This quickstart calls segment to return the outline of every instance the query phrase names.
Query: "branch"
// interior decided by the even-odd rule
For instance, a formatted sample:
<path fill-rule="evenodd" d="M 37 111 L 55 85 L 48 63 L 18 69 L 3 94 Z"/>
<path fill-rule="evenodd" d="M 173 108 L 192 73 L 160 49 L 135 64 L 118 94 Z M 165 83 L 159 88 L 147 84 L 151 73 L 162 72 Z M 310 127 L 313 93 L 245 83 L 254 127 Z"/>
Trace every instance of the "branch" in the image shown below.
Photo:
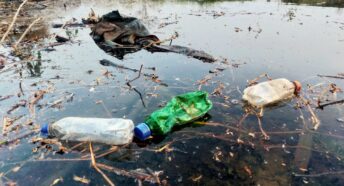
<path fill-rule="evenodd" d="M 344 103 L 344 98 L 343 100 L 339 100 L 327 103 L 323 104 L 319 104 L 317 108 L 322 109 L 327 106 L 338 104 L 340 104 Z"/>
<path fill-rule="evenodd" d="M 24 32 L 16 43 L 15 42 L 14 48 L 17 48 L 18 45 L 26 35 L 32 27 L 32 26 L 38 22 L 43 18 L 41 17 L 38 18 L 32 22 Z"/>
<path fill-rule="evenodd" d="M 91 155 L 91 163 L 93 167 L 94 167 L 97 172 L 99 172 L 108 183 L 111 186 L 115 186 L 115 185 L 106 175 L 106 174 L 101 171 L 97 166 L 97 165 L 93 151 L 92 145 L 90 141 L 89 146 L 89 147 Z"/>
<path fill-rule="evenodd" d="M 0 42 L 1 43 L 3 43 L 5 39 L 8 35 L 10 31 L 14 25 L 15 22 L 20 11 L 23 6 L 28 0 L 24 0 L 17 10 L 17 12 L 16 12 L 10 25 L 5 33 L 2 38 Z"/>
<path fill-rule="evenodd" d="M 135 80 L 140 78 L 142 69 L 143 67 L 143 65 L 141 65 L 138 75 L 138 76 L 133 79 L 126 82 L 126 83 L 130 88 L 131 90 L 132 86 L 129 84 L 134 81 L 135 81 Z"/>

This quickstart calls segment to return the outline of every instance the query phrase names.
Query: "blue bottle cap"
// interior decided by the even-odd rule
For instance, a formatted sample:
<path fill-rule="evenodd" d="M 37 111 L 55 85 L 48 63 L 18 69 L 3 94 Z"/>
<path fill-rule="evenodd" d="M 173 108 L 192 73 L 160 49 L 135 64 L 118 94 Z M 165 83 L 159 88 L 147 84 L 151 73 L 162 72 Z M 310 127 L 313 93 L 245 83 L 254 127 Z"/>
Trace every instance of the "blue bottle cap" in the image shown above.
<path fill-rule="evenodd" d="M 151 137 L 151 131 L 149 127 L 146 123 L 141 123 L 137 125 L 134 129 L 134 131 L 135 137 L 142 141 L 146 140 L 150 135 Z"/>
<path fill-rule="evenodd" d="M 41 128 L 41 130 L 40 130 L 43 135 L 48 135 L 49 131 L 48 132 L 49 124 L 47 123 L 45 124 L 43 124 Z"/>

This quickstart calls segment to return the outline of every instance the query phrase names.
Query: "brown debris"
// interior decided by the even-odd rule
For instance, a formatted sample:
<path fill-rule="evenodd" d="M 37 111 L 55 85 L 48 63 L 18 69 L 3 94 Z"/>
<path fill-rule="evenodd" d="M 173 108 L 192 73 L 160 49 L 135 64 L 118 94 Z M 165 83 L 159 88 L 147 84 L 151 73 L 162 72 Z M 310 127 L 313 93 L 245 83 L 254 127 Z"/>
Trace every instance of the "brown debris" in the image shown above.
<path fill-rule="evenodd" d="M 0 101 L 2 101 L 10 98 L 14 96 L 12 95 L 8 95 L 6 96 L 0 96 Z"/>
<path fill-rule="evenodd" d="M 331 78 L 340 79 L 344 79 L 344 77 L 343 76 L 339 76 L 327 75 L 322 75 L 318 74 L 319 77 L 324 77 Z"/>
<path fill-rule="evenodd" d="M 252 178 L 252 174 L 253 176 L 251 168 L 249 166 L 245 165 L 244 168 L 245 172 L 249 175 L 250 178 Z"/>
<path fill-rule="evenodd" d="M 220 83 L 218 87 L 214 89 L 214 91 L 210 94 L 218 96 L 222 95 L 222 91 L 223 91 L 225 87 L 223 83 Z"/>
<path fill-rule="evenodd" d="M 86 178 L 84 177 L 86 176 L 81 177 L 74 175 L 73 178 L 74 181 L 80 182 L 85 184 L 89 184 L 90 182 L 90 180 Z"/>
<path fill-rule="evenodd" d="M 43 98 L 44 94 L 48 92 L 45 90 L 38 90 L 38 91 L 34 93 L 33 98 L 31 99 L 29 104 L 32 106 L 32 105 L 36 104 L 39 100 Z"/>
<path fill-rule="evenodd" d="M 21 100 L 13 106 L 12 105 L 11 110 L 10 108 L 7 112 L 7 114 L 12 114 L 10 113 L 20 107 L 25 107 L 27 103 L 27 101 L 25 100 Z"/>
<path fill-rule="evenodd" d="M 169 22 L 161 23 L 158 28 L 160 29 L 169 25 L 173 24 L 177 24 L 179 22 L 177 21 L 172 21 L 174 22 Z"/>
<path fill-rule="evenodd" d="M 95 158 L 95 154 L 94 156 L 92 145 L 90 141 L 89 146 L 89 147 L 91 155 L 91 164 L 95 169 L 98 173 L 99 172 L 106 181 L 110 186 L 115 186 L 115 185 L 108 177 L 105 173 L 98 168 Z"/>
<path fill-rule="evenodd" d="M 6 63 L 6 61 L 5 57 L 4 57 L 0 55 L 0 70 L 4 68 Z"/>
<path fill-rule="evenodd" d="M 16 23 L 17 16 L 18 16 L 20 11 L 23 6 L 28 0 L 24 0 L 20 6 L 18 7 L 17 11 L 14 16 L 10 25 L 0 41 L 0 43 L 3 43 L 11 30 L 13 28 L 15 21 Z"/>
<path fill-rule="evenodd" d="M 14 121 L 10 118 L 6 116 L 3 117 L 3 121 L 2 125 L 3 125 L 2 131 L 2 135 L 6 135 L 8 132 L 8 128 L 12 125 Z"/>

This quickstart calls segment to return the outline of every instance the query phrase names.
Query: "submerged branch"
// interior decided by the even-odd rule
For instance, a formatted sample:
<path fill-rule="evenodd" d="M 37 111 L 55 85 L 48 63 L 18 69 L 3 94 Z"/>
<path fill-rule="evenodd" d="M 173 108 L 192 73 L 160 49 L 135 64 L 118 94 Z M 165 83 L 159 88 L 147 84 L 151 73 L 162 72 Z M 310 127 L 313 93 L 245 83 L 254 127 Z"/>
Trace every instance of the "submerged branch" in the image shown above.
<path fill-rule="evenodd" d="M 108 176 L 99 169 L 96 162 L 94 152 L 93 154 L 93 150 L 91 142 L 89 144 L 89 147 L 91 155 L 91 163 L 93 167 L 94 167 L 97 172 L 99 172 L 108 183 L 109 185 L 114 186 L 116 185 L 108 178 Z"/>

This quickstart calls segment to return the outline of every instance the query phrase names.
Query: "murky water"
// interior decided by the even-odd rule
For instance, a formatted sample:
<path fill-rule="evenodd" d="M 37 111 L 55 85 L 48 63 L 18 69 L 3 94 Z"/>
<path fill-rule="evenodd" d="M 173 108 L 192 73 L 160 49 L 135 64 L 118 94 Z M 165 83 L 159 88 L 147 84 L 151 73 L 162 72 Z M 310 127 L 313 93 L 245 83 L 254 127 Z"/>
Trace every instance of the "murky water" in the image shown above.
<path fill-rule="evenodd" d="M 1 80 L 0 96 L 15 95 L 11 98 L 1 101 L 1 116 L 15 117 L 22 116 L 15 124 L 15 129 L 2 139 L 12 138 L 31 130 L 33 126 L 25 125 L 30 118 L 38 125 L 68 116 L 103 117 L 124 117 L 132 119 L 136 123 L 142 122 L 145 116 L 166 103 L 172 96 L 200 88 L 211 93 L 223 83 L 222 95 L 210 95 L 215 107 L 210 112 L 206 122 L 223 124 L 218 126 L 191 124 L 179 129 L 162 139 L 153 140 L 145 144 L 136 142 L 118 152 L 97 159 L 98 162 L 126 170 L 145 169 L 162 172 L 160 179 L 171 185 L 271 185 L 343 185 L 344 131 L 344 124 L 340 118 L 344 118 L 343 105 L 328 106 L 323 110 L 318 109 L 314 111 L 321 121 L 321 125 L 317 131 L 310 130 L 312 125 L 311 116 L 306 107 L 295 109 L 296 100 L 265 110 L 262 125 L 270 136 L 270 141 L 265 141 L 261 135 L 256 116 L 250 114 L 241 125 L 242 132 L 238 132 L 238 124 L 245 113 L 241 98 L 241 93 L 249 81 L 266 72 L 272 78 L 285 77 L 292 80 L 299 80 L 304 86 L 303 95 L 312 100 L 330 83 L 335 83 L 339 87 L 344 88 L 344 81 L 340 79 L 318 77 L 317 75 L 336 75 L 344 70 L 344 13 L 340 3 L 334 2 L 328 4 L 311 2 L 316 6 L 289 4 L 281 2 L 249 1 L 223 1 L 202 3 L 194 1 L 103 1 L 68 1 L 65 9 L 62 3 L 56 3 L 54 10 L 49 10 L 47 24 L 52 34 L 69 34 L 74 42 L 54 47 L 54 51 L 39 51 L 39 46 L 31 51 L 38 60 L 25 64 L 19 65 L 11 70 L 0 72 Z M 179 54 L 167 53 L 151 53 L 144 50 L 134 53 L 125 55 L 123 61 L 108 55 L 97 46 L 89 35 L 89 28 L 68 28 L 68 30 L 50 28 L 51 23 L 63 23 L 73 18 L 80 20 L 88 15 L 91 8 L 99 15 L 118 9 L 121 13 L 141 19 L 151 33 L 162 39 L 168 38 L 176 32 L 180 36 L 171 43 L 205 51 L 220 60 L 212 65 Z M 62 176 L 63 180 L 59 185 L 77 185 L 81 183 L 73 180 L 73 175 L 84 176 L 91 180 L 91 185 L 105 185 L 105 181 L 90 165 L 90 161 L 73 160 L 62 160 L 80 158 L 89 154 L 87 143 L 63 155 L 44 149 L 32 150 L 39 145 L 30 143 L 30 139 L 40 135 L 36 133 L 22 139 L 18 144 L 2 145 L 0 152 L 0 184 L 12 180 L 21 185 L 49 185 Z M 138 93 L 132 90 L 125 84 L 127 80 L 135 78 L 137 73 L 108 66 L 103 66 L 98 62 L 103 59 L 107 59 L 115 63 L 138 69 L 143 65 L 145 73 L 155 73 L 166 86 L 157 83 L 146 77 L 142 77 L 131 84 L 143 95 L 144 107 Z M 6 112 L 22 99 L 30 100 L 36 90 L 49 90 L 35 108 L 34 114 L 26 107 L 20 107 L 9 114 Z M 136 179 L 105 172 L 118 185 L 138 185 Z M 330 96 L 328 100 L 340 100 L 344 96 L 339 92 Z M 95 144 L 98 153 L 104 152 L 109 146 Z M 63 100 L 60 108 L 50 107 L 54 101 Z M 200 86 L 198 82 L 207 77 L 211 79 Z M 223 72 L 212 73 L 216 68 L 225 68 Z M 155 151 L 168 144 L 167 150 Z M 73 99 L 67 100 L 69 94 L 74 94 Z M 162 23 L 174 23 L 163 27 Z M 20 81 L 24 94 L 20 93 Z M 47 39 L 46 44 L 54 40 Z M 74 144 L 63 144 L 70 147 Z M 156 67 L 155 71 L 149 67 Z"/>

